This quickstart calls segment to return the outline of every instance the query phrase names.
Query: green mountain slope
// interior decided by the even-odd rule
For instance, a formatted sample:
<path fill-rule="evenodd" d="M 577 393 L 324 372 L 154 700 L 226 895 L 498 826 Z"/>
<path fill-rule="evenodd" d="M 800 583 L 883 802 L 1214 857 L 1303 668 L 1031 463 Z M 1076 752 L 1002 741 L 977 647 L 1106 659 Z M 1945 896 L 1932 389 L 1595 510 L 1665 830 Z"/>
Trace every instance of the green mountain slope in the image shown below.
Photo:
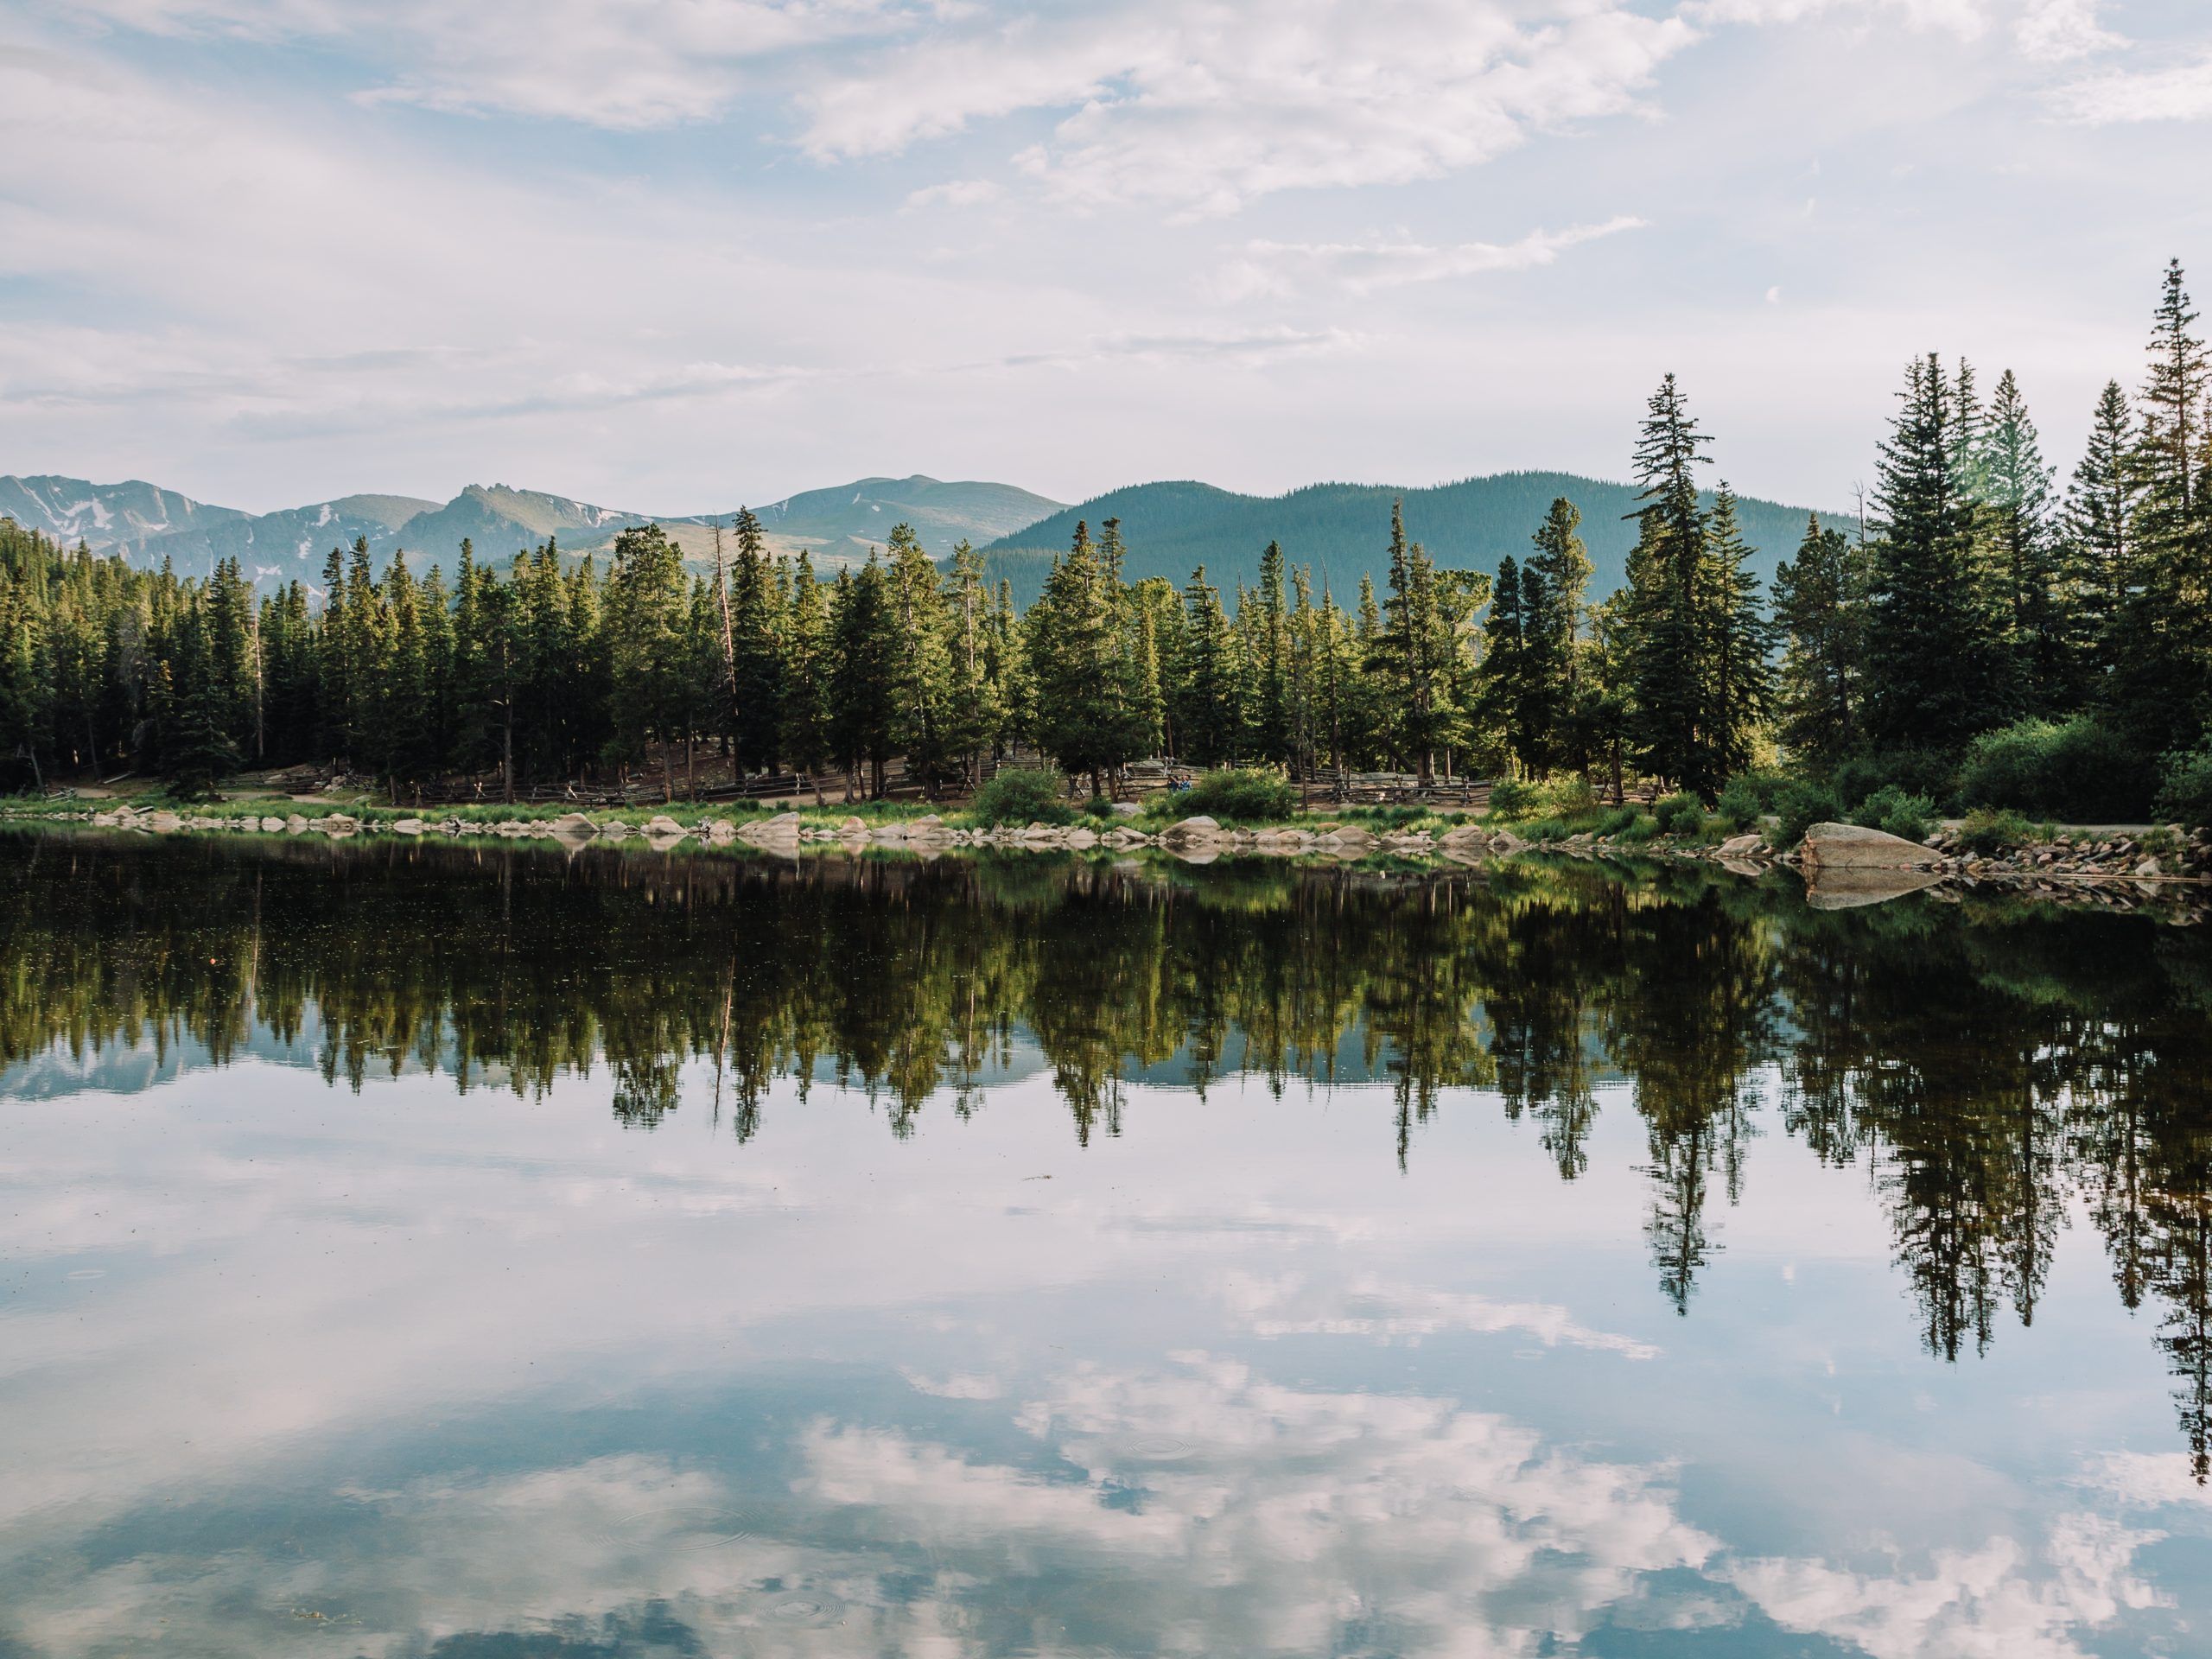
<path fill-rule="evenodd" d="M 914 528 L 925 548 L 942 558 L 963 538 L 979 547 L 1058 511 L 1063 504 L 1010 485 L 976 480 L 945 481 L 915 474 L 904 479 L 866 478 L 836 486 L 805 492 L 754 508 L 773 550 L 789 556 L 806 549 L 818 565 L 832 567 L 864 559 L 870 546 L 881 548 L 893 526 L 904 521 Z M 657 519 L 690 560 L 704 563 L 712 557 L 712 514 Z M 562 545 L 569 550 L 597 552 L 612 545 L 616 528 L 596 533 L 563 534 Z M 726 527 L 735 518 L 735 508 L 718 516 Z"/>
<path fill-rule="evenodd" d="M 1403 497 L 1408 532 L 1447 568 L 1494 570 L 1502 555 L 1522 556 L 1552 500 L 1564 494 L 1582 510 L 1581 533 L 1595 565 L 1591 596 L 1600 598 L 1624 582 L 1626 556 L 1635 540 L 1633 486 L 1571 474 L 1529 472 L 1494 474 L 1422 489 L 1340 484 L 1316 484 L 1274 498 L 1240 494 L 1193 481 L 1166 481 L 1118 489 L 1027 526 L 984 549 L 991 581 L 1010 580 L 1018 601 L 1026 605 L 1039 590 L 1052 556 L 1066 549 L 1077 523 L 1118 517 L 1129 552 L 1124 575 L 1132 582 L 1159 575 L 1180 586 L 1200 563 L 1224 591 L 1256 582 L 1261 554 L 1270 539 L 1279 541 L 1290 564 L 1311 566 L 1317 588 L 1326 582 L 1342 604 L 1354 602 L 1362 575 L 1373 575 L 1380 587 L 1386 570 L 1390 503 Z M 1738 513 L 1762 578 L 1802 540 L 1808 509 L 1745 497 Z"/>
<path fill-rule="evenodd" d="M 650 522 L 650 516 L 609 509 L 544 493 L 498 486 L 470 486 L 450 502 L 409 519 L 398 531 L 398 545 L 448 568 L 462 538 L 469 539 L 478 557 L 503 561 L 554 536 L 563 546 L 607 542 L 621 529 Z"/>

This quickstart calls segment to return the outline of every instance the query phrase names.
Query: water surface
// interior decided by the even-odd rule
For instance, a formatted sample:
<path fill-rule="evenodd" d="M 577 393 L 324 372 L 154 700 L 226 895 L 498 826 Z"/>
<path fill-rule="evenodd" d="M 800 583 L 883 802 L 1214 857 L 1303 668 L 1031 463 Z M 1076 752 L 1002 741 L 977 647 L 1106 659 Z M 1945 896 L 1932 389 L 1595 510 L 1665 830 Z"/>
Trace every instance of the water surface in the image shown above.
<path fill-rule="evenodd" d="M 1233 862 L 1198 869 L 1051 859 L 760 858 L 65 836 L 0 841 L 0 1655 L 365 1656 L 1017 1655 L 2183 1656 L 2212 1649 L 2212 942 L 2154 920 L 1922 895 L 1848 913 L 1810 911 L 1787 880 L 1526 864 L 1408 879 Z"/>

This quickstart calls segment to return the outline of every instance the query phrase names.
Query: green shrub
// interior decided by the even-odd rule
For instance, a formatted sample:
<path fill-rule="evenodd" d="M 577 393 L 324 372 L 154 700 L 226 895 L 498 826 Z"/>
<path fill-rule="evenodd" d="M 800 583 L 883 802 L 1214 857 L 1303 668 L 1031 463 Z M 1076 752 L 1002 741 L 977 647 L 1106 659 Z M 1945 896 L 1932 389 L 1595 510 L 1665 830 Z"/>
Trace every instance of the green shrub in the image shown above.
<path fill-rule="evenodd" d="M 1634 812 L 1632 822 L 1615 833 L 1618 840 L 1625 843 L 1640 843 L 1649 842 L 1659 833 L 1659 827 L 1656 818 L 1641 812 Z"/>
<path fill-rule="evenodd" d="M 1165 817 L 1178 819 L 1206 815 L 1219 822 L 1281 823 L 1291 817 L 1298 809 L 1298 791 L 1276 772 L 1257 769 L 1222 769 L 1204 773 L 1189 790 L 1171 794 L 1155 804 Z"/>
<path fill-rule="evenodd" d="M 1705 805 L 1694 793 L 1681 791 L 1663 798 L 1656 803 L 1652 810 L 1660 830 L 1669 835 L 1694 833 L 1702 828 L 1705 817 Z"/>
<path fill-rule="evenodd" d="M 1114 816 L 1114 802 L 1105 795 L 1094 795 L 1085 804 L 1083 809 L 1084 816 L 1095 821 L 1103 821 L 1109 819 Z"/>
<path fill-rule="evenodd" d="M 1571 817 L 1593 811 L 1598 804 L 1597 791 L 1587 779 L 1578 774 L 1560 779 L 1551 784 L 1547 790 L 1551 810 L 1555 816 Z"/>
<path fill-rule="evenodd" d="M 2031 718 L 1979 736 L 1970 746 L 1959 778 L 1959 796 L 1966 805 L 2014 809 L 2023 812 L 2088 822 L 2134 820 L 2148 810 L 2158 780 L 2151 761 L 2126 740 L 2086 715 L 2062 722 Z"/>
<path fill-rule="evenodd" d="M 1979 856 L 1991 856 L 2018 848 L 2042 838 L 2040 830 L 2019 812 L 2007 809 L 1994 809 L 1984 806 L 1968 812 L 1957 837 L 1962 845 Z"/>
<path fill-rule="evenodd" d="M 1056 768 L 1024 768 L 1002 769 L 977 791 L 971 810 L 978 823 L 989 826 L 1025 825 L 1033 822 L 1062 825 L 1074 822 L 1077 815 L 1067 798 L 1066 779 Z"/>
<path fill-rule="evenodd" d="M 2212 736 L 2194 750 L 2177 752 L 2165 756 L 2155 810 L 2160 818 L 2193 827 L 2212 826 Z"/>
<path fill-rule="evenodd" d="M 1508 820 L 1529 817 L 1541 810 L 1542 792 L 1535 784 L 1509 778 L 1494 784 L 1491 789 L 1488 810 L 1491 817 Z"/>
<path fill-rule="evenodd" d="M 1755 827 L 1767 809 L 1767 803 L 1749 775 L 1741 775 L 1731 779 L 1719 794 L 1716 805 L 1717 813 L 1732 830 L 1741 832 Z"/>
<path fill-rule="evenodd" d="M 1852 810 L 1849 822 L 1915 842 L 1924 841 L 1934 828 L 1938 814 L 1934 802 L 1926 796 L 1909 792 L 1891 784 L 1866 798 Z"/>
<path fill-rule="evenodd" d="M 1872 796 L 1888 787 L 1938 802 L 1951 799 L 1955 788 L 1955 765 L 1949 758 L 1934 751 L 1907 749 L 1850 757 L 1836 767 L 1832 782 L 1838 798 L 1845 809 L 1854 809 Z"/>
<path fill-rule="evenodd" d="M 1548 816 L 1523 825 L 1519 832 L 1525 840 L 1537 842 L 1563 841 L 1570 832 L 1567 825 L 1556 817 Z"/>
<path fill-rule="evenodd" d="M 1777 791 L 1772 809 L 1779 822 L 1769 833 L 1772 845 L 1785 850 L 1796 846 L 1815 823 L 1840 821 L 1844 814 L 1840 802 L 1832 785 L 1800 779 L 1787 783 Z"/>
<path fill-rule="evenodd" d="M 1624 805 L 1605 810 L 1598 817 L 1593 832 L 1600 836 L 1618 836 L 1643 821 L 1643 815 L 1635 808 Z"/>

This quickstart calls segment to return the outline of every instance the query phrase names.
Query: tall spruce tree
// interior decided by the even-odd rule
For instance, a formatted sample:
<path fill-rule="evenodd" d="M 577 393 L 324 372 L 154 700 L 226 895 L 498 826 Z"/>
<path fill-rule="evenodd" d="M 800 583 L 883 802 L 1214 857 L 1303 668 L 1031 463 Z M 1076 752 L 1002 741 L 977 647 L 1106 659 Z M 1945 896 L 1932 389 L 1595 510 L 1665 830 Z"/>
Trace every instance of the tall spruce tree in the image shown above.
<path fill-rule="evenodd" d="M 2153 753 L 2181 747 L 2196 741 L 2212 713 L 2212 512 L 2207 503 L 2208 381 L 2212 373 L 2179 262 L 2169 266 L 2154 317 L 2147 378 L 2137 404 L 2139 422 L 2133 467 L 2141 493 L 2135 518 L 2136 545 L 2122 622 L 2127 645 L 2113 679 L 2113 696 L 2125 728 Z"/>
<path fill-rule="evenodd" d="M 1974 505 L 1961 485 L 1953 390 L 1939 359 L 1933 354 L 1909 364 L 1900 410 L 1879 454 L 1874 504 L 1878 534 L 1870 561 L 1867 732 L 1877 747 L 1956 750 L 1977 733 L 2005 722 L 2012 715 L 2009 652 L 1976 555 Z"/>
<path fill-rule="evenodd" d="M 1706 517 L 1700 503 L 1695 468 L 1705 464 L 1710 440 L 1698 428 L 1674 375 L 1669 372 L 1649 401 L 1633 458 L 1640 501 L 1637 541 L 1628 560 L 1630 714 L 1638 763 L 1658 778 L 1710 798 L 1726 776 L 1712 733 L 1716 715 L 1707 703 L 1715 679 L 1705 658 L 1717 595 L 1710 588 Z"/>
<path fill-rule="evenodd" d="M 1825 771 L 1857 749 L 1861 736 L 1866 595 L 1866 561 L 1860 550 L 1840 531 L 1822 526 L 1816 514 L 1809 518 L 1795 559 L 1779 563 L 1773 582 L 1773 615 L 1783 644 L 1778 695 L 1782 744 L 1790 763 Z"/>

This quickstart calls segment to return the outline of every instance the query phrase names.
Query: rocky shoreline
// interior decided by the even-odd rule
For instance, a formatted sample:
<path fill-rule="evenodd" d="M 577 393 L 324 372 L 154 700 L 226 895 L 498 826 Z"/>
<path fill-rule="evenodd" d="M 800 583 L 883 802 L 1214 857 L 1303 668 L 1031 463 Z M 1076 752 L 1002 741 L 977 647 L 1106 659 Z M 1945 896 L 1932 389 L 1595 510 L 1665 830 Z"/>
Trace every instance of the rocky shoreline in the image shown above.
<path fill-rule="evenodd" d="M 1446 830 L 1371 830 L 1357 822 L 1233 828 L 1198 816 L 1149 831 L 1122 817 L 1099 824 L 982 827 L 952 824 L 938 816 L 874 820 L 785 812 L 740 823 L 708 815 L 687 823 L 664 812 L 642 823 L 574 811 L 556 817 L 485 822 L 455 817 L 368 816 L 340 811 L 221 816 L 122 805 L 111 809 L 10 815 L 18 822 L 63 822 L 166 836 L 219 832 L 321 837 L 469 838 L 550 842 L 569 849 L 633 842 L 666 851 L 689 842 L 705 848 L 746 847 L 793 855 L 805 846 L 857 852 L 877 847 L 927 855 L 958 849 L 1127 853 L 1154 849 L 1187 863 L 1207 864 L 1225 855 L 1478 863 L 1531 853 L 1587 859 L 1685 861 L 1712 864 L 1747 878 L 1784 868 L 1802 875 L 1815 902 L 1840 909 L 1928 889 L 1942 899 L 1983 888 L 2126 911 L 2158 902 L 2195 920 L 2212 917 L 2212 834 L 2169 826 L 2145 836 L 2062 830 L 2047 842 L 1992 855 L 1974 852 L 1956 830 L 1940 830 L 1923 844 L 1851 825 L 1816 824 L 1800 845 L 1779 853 L 1756 830 L 1713 842 L 1662 836 L 1637 841 L 1586 833 L 1531 841 L 1503 826 L 1465 822 Z"/>

